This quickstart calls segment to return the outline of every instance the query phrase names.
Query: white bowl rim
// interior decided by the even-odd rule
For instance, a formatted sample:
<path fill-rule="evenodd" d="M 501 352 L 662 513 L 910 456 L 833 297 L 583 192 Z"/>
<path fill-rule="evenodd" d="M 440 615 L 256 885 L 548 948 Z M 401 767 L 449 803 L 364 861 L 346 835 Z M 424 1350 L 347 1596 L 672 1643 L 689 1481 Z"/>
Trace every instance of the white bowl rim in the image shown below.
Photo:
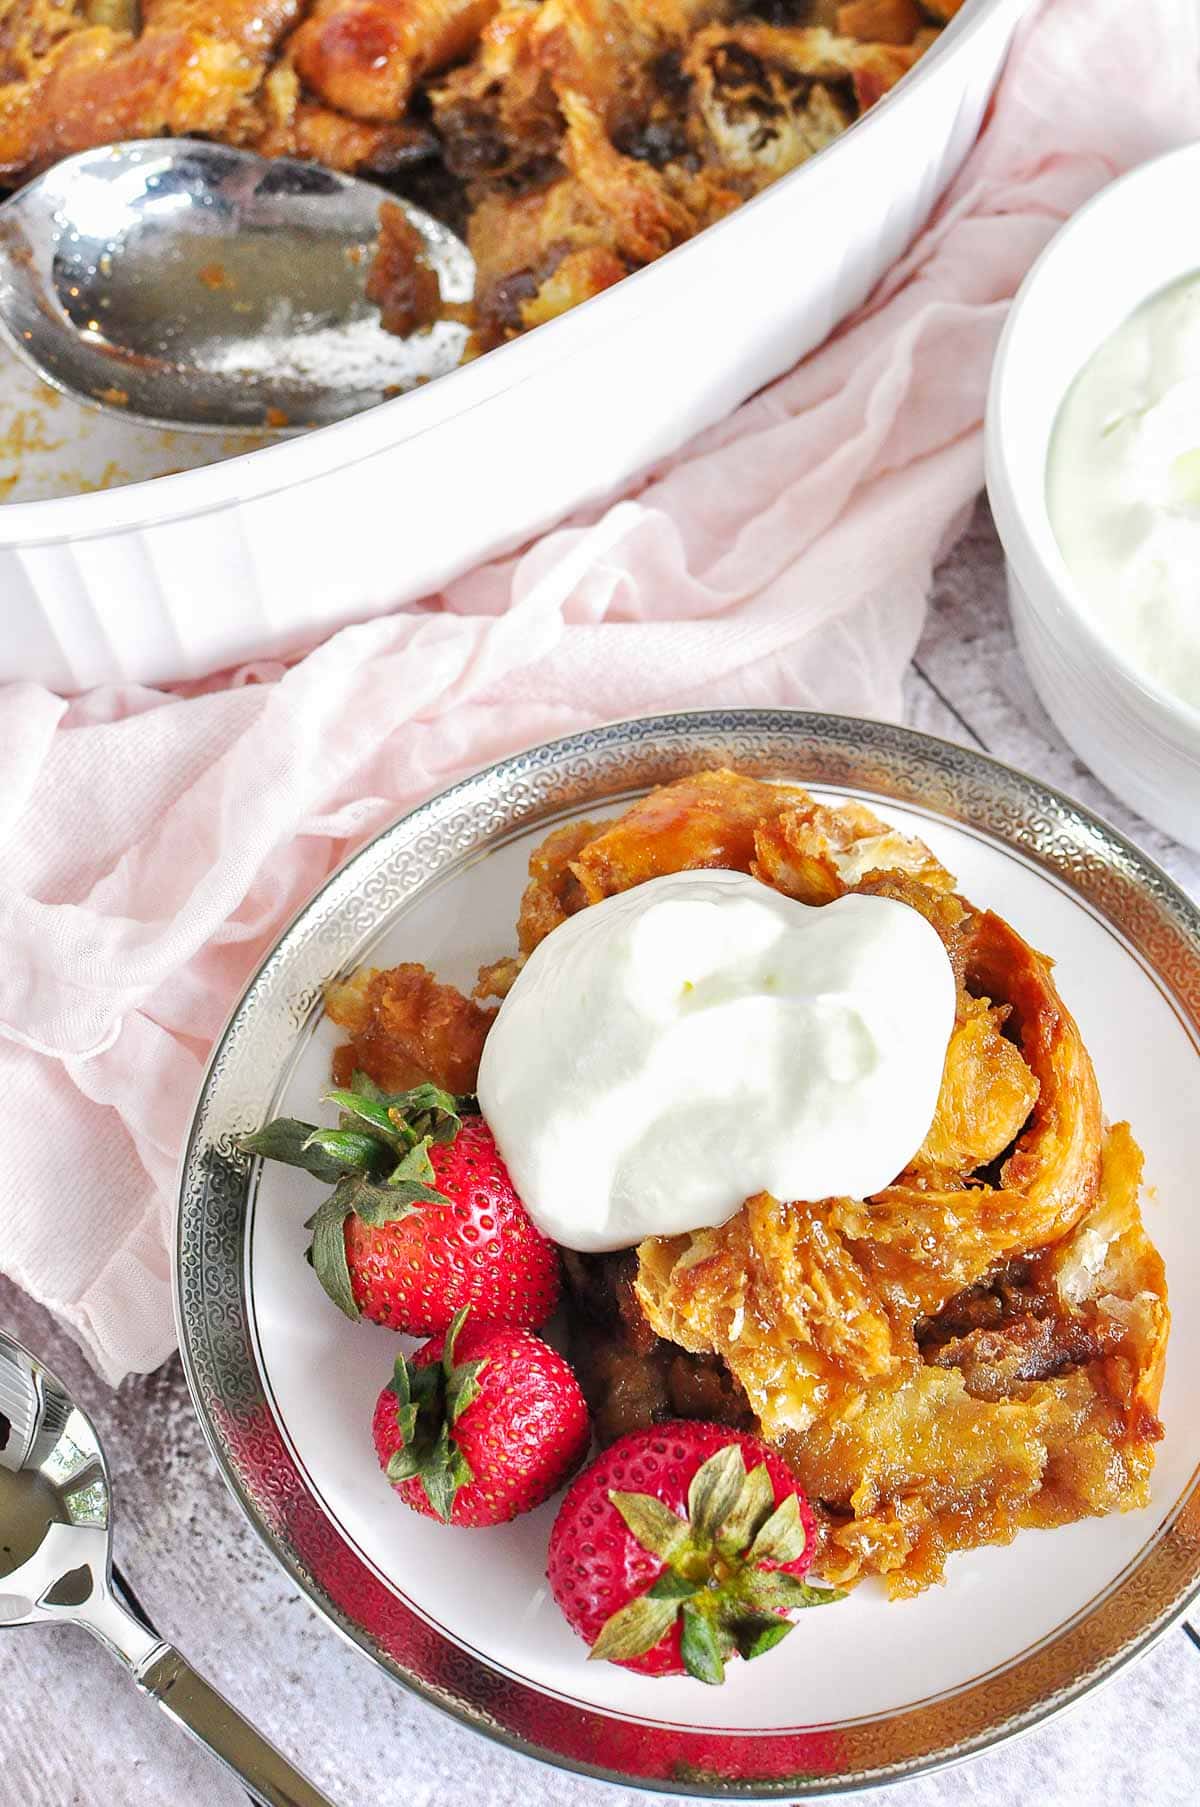
<path fill-rule="evenodd" d="M 197 468 L 139 481 L 117 489 L 0 505 L 0 546 L 44 544 L 96 537 L 117 529 L 160 525 L 213 512 L 236 502 L 266 497 L 362 462 L 383 450 L 471 410 L 541 373 L 543 365 L 579 354 L 588 343 L 653 310 L 659 292 L 644 283 L 658 265 L 648 265 L 582 305 L 424 387 L 337 422 Z M 891 91 L 822 152 L 666 256 L 690 250 L 694 261 L 730 250 L 740 223 L 775 192 L 820 173 L 829 182 L 863 143 L 873 144 L 883 122 L 892 117 L 891 102 L 941 79 L 959 49 L 984 31 L 997 14 L 1014 13 L 1014 26 L 1033 0 L 972 0 L 951 19 L 934 45 Z M 402 431 L 395 411 L 405 406 Z"/>
<path fill-rule="evenodd" d="M 1168 690 L 1134 664 L 1123 648 L 1100 632 L 1082 589 L 1065 563 L 1050 521 L 1044 467 L 1036 491 L 1037 531 L 1033 529 L 1023 492 L 1033 479 L 1016 477 L 1007 452 L 1005 424 L 1021 401 L 1024 315 L 1031 301 L 1056 282 L 1063 248 L 1111 204 L 1114 196 L 1142 186 L 1152 190 L 1165 169 L 1194 162 L 1200 178 L 1200 139 L 1156 155 L 1111 181 L 1072 214 L 1046 245 L 1025 276 L 1011 304 L 994 356 L 985 410 L 985 463 L 988 494 L 1005 554 L 1039 617 L 1043 613 L 1021 567 L 1032 564 L 1052 588 L 1094 663 L 1111 668 L 1158 713 L 1168 718 L 1182 739 L 1195 739 L 1200 753 L 1200 709 Z M 1155 283 L 1125 317 L 1174 282 L 1200 272 L 1200 263 L 1190 257 L 1167 283 Z M 1058 407 L 1084 366 L 1078 365 L 1063 384 Z"/>

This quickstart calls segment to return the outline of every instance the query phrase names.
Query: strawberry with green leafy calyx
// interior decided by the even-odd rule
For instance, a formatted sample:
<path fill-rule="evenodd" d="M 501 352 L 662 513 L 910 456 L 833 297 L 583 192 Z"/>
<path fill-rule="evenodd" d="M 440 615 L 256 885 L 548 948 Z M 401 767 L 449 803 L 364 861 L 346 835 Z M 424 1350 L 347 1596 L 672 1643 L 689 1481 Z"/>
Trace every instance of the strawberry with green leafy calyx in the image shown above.
<path fill-rule="evenodd" d="M 277 1119 L 238 1142 L 243 1152 L 292 1164 L 333 1185 L 333 1192 L 306 1223 L 312 1238 L 307 1254 L 327 1295 L 353 1321 L 363 1317 L 418 1336 L 444 1330 L 461 1305 L 473 1305 L 489 1318 L 530 1327 L 541 1325 L 554 1309 L 559 1293 L 558 1252 L 535 1228 L 517 1197 L 491 1134 L 471 1099 L 460 1099 L 430 1084 L 389 1096 L 364 1074 L 355 1073 L 350 1087 L 331 1090 L 325 1097 L 340 1108 L 338 1128 L 324 1128 L 292 1119 Z"/>
<path fill-rule="evenodd" d="M 753 1437 L 712 1424 L 681 1420 L 632 1433 L 616 1441 L 572 1484 L 551 1534 L 548 1573 L 553 1594 L 571 1624 L 590 1645 L 590 1655 L 651 1675 L 686 1674 L 709 1684 L 720 1683 L 730 1657 L 757 1658 L 790 1633 L 792 1612 L 842 1598 L 838 1590 L 810 1586 L 803 1578 L 813 1560 L 815 1523 L 808 1502 L 781 1458 Z"/>
<path fill-rule="evenodd" d="M 500 1524 L 540 1504 L 567 1479 L 585 1455 L 590 1437 L 587 1408 L 573 1372 L 561 1356 L 527 1330 L 467 1320 L 466 1308 L 458 1312 L 443 1338 L 434 1338 L 411 1358 L 397 1357 L 393 1379 L 379 1395 L 372 1427 L 377 1454 L 389 1481 L 412 1509 L 461 1527 Z"/>
<path fill-rule="evenodd" d="M 349 1089 L 336 1088 L 324 1094 L 324 1100 L 340 1106 L 339 1127 L 331 1130 L 288 1118 L 274 1120 L 256 1133 L 241 1138 L 238 1145 L 245 1152 L 296 1165 L 322 1179 L 333 1180 L 335 1190 L 304 1225 L 313 1233 L 308 1256 L 326 1292 L 345 1314 L 356 1321 L 362 1314 L 355 1298 L 346 1253 L 345 1225 L 351 1214 L 373 1229 L 399 1223 L 418 1206 L 451 1202 L 435 1186 L 430 1147 L 451 1142 L 462 1127 L 457 1098 L 430 1084 L 389 1096 L 362 1072 L 355 1072 Z"/>
<path fill-rule="evenodd" d="M 432 1513 L 449 1523 L 457 1490 L 474 1479 L 471 1467 L 452 1434 L 459 1415 L 472 1404 L 478 1393 L 478 1375 L 482 1361 L 454 1362 L 455 1343 L 468 1311 L 464 1307 L 455 1317 L 445 1336 L 440 1359 L 423 1365 L 398 1355 L 389 1389 L 394 1398 L 395 1425 L 401 1445 L 389 1455 L 385 1471 L 392 1485 L 418 1479 Z"/>

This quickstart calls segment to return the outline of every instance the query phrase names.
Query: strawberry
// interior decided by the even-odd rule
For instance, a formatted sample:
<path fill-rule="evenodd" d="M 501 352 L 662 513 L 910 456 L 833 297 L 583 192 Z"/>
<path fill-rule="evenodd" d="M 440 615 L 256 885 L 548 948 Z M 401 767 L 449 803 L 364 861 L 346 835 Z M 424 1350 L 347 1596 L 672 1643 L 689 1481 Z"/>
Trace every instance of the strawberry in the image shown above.
<path fill-rule="evenodd" d="M 349 1087 L 325 1094 L 342 1112 L 338 1129 L 325 1129 L 291 1119 L 277 1119 L 237 1143 L 244 1152 L 286 1162 L 333 1183 L 334 1190 L 305 1226 L 313 1232 L 308 1256 L 327 1295 L 353 1321 L 363 1317 L 395 1330 L 421 1336 L 446 1330 L 460 1307 L 473 1306 L 480 1318 L 530 1328 L 542 1326 L 557 1305 L 560 1284 L 557 1249 L 534 1226 L 515 1191 L 489 1129 L 481 1116 L 462 1114 L 465 1102 L 429 1084 L 390 1096 L 358 1072 Z"/>
<path fill-rule="evenodd" d="M 814 1519 L 807 1501 L 783 1460 L 750 1435 L 709 1423 L 676 1420 L 622 1436 L 576 1479 L 560 1508 L 550 1539 L 548 1573 L 553 1595 L 571 1625 L 591 1646 L 590 1655 L 650 1675 L 688 1674 L 706 1683 L 720 1683 L 729 1657 L 753 1658 L 772 1648 L 792 1629 L 788 1613 L 843 1597 L 839 1590 L 811 1587 L 802 1580 L 814 1557 Z"/>
<path fill-rule="evenodd" d="M 396 1490 L 412 1509 L 455 1525 L 477 1527 L 503 1523 L 543 1503 L 580 1466 L 590 1442 L 590 1423 L 582 1392 L 567 1361 L 528 1331 L 477 1321 L 464 1325 L 467 1310 L 459 1310 L 444 1337 L 432 1338 L 411 1358 L 397 1357 L 393 1381 L 380 1392 L 372 1429 L 379 1461 Z"/>

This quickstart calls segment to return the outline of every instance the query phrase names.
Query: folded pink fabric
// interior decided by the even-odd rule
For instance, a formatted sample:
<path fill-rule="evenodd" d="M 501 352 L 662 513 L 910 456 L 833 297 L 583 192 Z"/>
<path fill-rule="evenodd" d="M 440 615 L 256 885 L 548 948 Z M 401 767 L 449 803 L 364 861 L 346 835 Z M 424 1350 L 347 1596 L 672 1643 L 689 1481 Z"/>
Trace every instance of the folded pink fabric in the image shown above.
<path fill-rule="evenodd" d="M 207 1050 L 241 985 L 290 913 L 349 850 L 407 805 L 490 759 L 545 737 L 616 717 L 684 704 L 791 704 L 895 716 L 900 678 L 919 633 L 930 574 L 981 482 L 980 425 L 990 360 L 1008 298 L 1061 219 L 1117 172 L 1200 131 L 1200 20 L 1175 0 L 1047 0 L 1023 29 L 985 132 L 935 220 L 858 317 L 819 352 L 677 456 L 628 497 L 461 581 L 435 603 L 343 631 L 292 667 L 249 667 L 186 695 L 127 687 L 65 701 L 28 684 L 0 691 L 0 1029 L 4 1042 L 0 1127 L 7 1162 L 0 1267 L 65 1319 L 108 1379 L 159 1364 L 173 1348 L 168 1242 L 176 1167 Z"/>

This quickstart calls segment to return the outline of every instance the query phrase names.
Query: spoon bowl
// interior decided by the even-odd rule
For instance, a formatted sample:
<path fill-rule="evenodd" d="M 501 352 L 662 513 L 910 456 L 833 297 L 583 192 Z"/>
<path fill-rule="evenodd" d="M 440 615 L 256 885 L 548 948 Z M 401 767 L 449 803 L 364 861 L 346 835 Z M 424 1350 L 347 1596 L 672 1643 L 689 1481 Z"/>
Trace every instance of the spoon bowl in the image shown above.
<path fill-rule="evenodd" d="M 181 1654 L 126 1610 L 113 1594 L 111 1571 L 111 1490 L 108 1470 L 94 1426 L 60 1381 L 21 1345 L 0 1330 L 0 1628 L 69 1621 L 83 1625 L 127 1667 L 136 1683 L 160 1703 L 172 1718 L 225 1764 L 265 1807 L 331 1807 L 328 1801 L 189 1666 Z"/>
<path fill-rule="evenodd" d="M 364 291 L 385 200 L 400 206 L 423 242 L 425 258 L 437 275 L 444 304 L 467 304 L 474 289 L 474 262 L 457 236 L 423 210 L 368 183 L 313 164 L 186 139 L 131 141 L 83 152 L 57 163 L 0 207 L 0 327 L 15 349 L 51 384 L 77 398 L 147 424 L 224 432 L 296 431 L 346 418 L 456 367 L 468 328 L 446 319 L 406 339 L 385 332 Z"/>
<path fill-rule="evenodd" d="M 74 1405 L 60 1384 L 24 1350 L 0 1335 L 0 1625 L 28 1623 L 56 1615 L 63 1605 L 83 1605 L 95 1590 L 97 1569 L 107 1575 L 109 1487 L 103 1456 L 90 1421 Z"/>

